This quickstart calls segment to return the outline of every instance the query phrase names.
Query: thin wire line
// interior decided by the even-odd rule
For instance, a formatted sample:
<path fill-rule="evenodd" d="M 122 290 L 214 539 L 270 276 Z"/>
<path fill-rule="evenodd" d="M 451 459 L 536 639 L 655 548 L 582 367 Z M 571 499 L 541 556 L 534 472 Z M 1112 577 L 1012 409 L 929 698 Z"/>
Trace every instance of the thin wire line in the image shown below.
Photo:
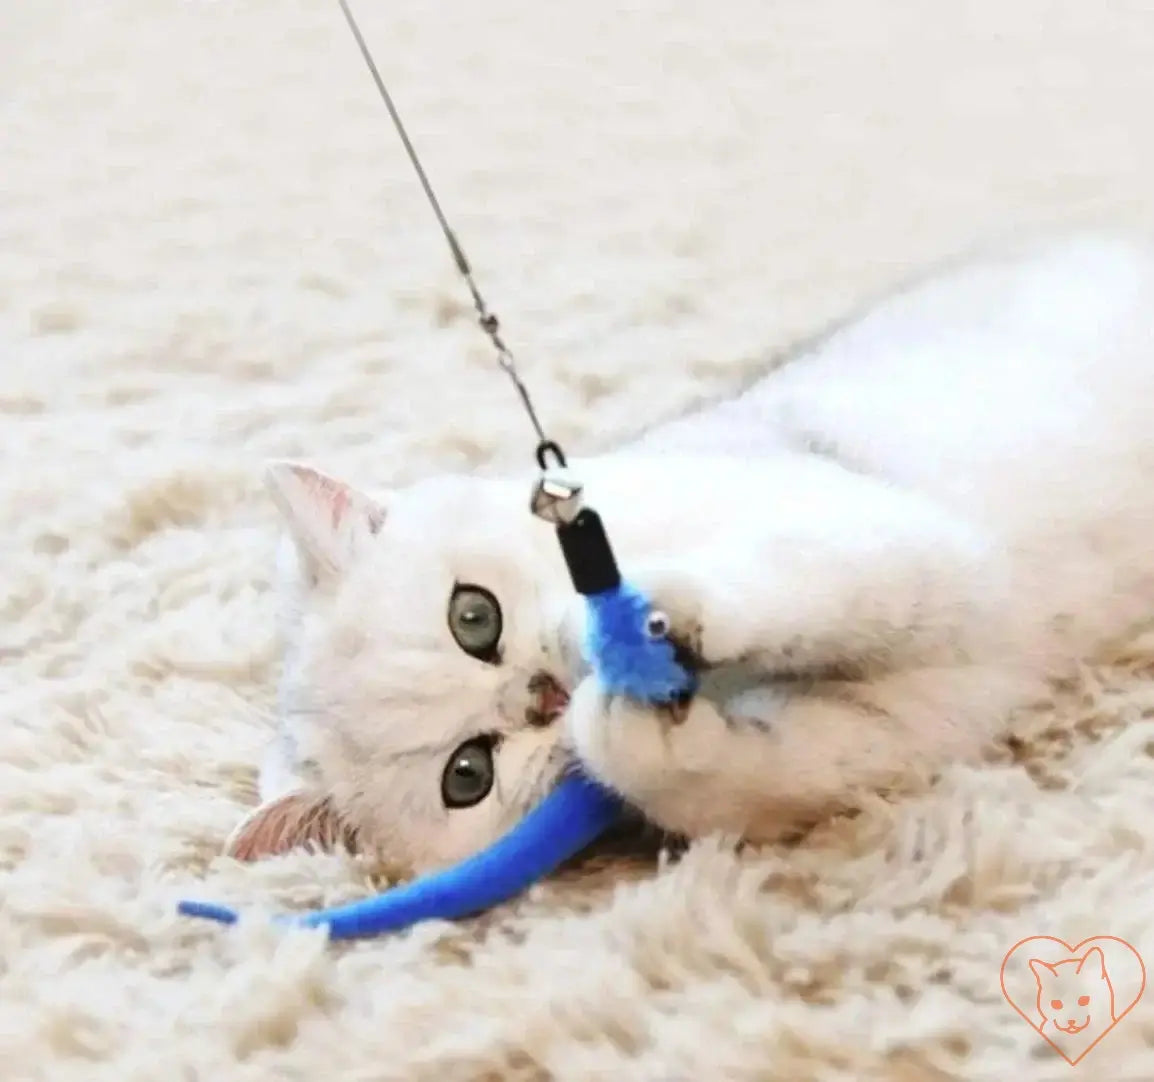
<path fill-rule="evenodd" d="M 539 420 L 527 387 L 521 379 L 513 356 L 502 338 L 498 317 L 490 312 L 475 282 L 471 268 L 463 249 L 450 226 L 409 136 L 404 124 L 346 0 L 338 0 L 339 4 L 431 206 L 447 242 L 457 268 L 469 288 L 479 319 L 480 326 L 490 339 L 498 353 L 498 363 L 511 379 L 538 438 L 537 461 L 545 469 L 547 456 L 552 455 L 561 466 L 565 466 L 565 456 L 557 443 L 548 438 Z"/>

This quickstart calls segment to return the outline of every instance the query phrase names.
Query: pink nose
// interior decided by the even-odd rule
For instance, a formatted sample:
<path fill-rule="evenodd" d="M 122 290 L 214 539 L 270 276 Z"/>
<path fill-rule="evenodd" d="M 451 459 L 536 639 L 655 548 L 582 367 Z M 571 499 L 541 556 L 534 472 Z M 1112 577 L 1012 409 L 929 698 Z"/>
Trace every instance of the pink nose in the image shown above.
<path fill-rule="evenodd" d="M 527 713 L 527 720 L 533 725 L 543 725 L 551 723 L 561 716 L 568 704 L 569 696 L 565 688 L 552 675 L 542 671 L 535 674 L 529 679 L 528 690 L 535 701 Z"/>

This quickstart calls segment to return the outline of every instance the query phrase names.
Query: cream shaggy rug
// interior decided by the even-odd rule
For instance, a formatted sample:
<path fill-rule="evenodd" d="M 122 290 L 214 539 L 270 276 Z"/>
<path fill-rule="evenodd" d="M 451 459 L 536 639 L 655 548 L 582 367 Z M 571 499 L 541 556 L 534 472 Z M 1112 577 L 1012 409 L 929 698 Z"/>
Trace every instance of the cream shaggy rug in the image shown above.
<path fill-rule="evenodd" d="M 277 665 L 269 588 L 274 516 L 258 480 L 266 456 L 299 456 L 363 480 L 388 483 L 452 465 L 524 462 L 531 435 L 473 322 L 464 292 L 336 5 L 328 0 L 43 0 L 5 6 L 0 37 L 0 509 L 5 523 L 0 638 L 0 1075 L 6 1082 L 384 1079 L 878 1080 L 1154 1079 L 1154 994 L 1073 1069 L 1009 1008 L 999 987 L 1001 957 L 1023 936 L 1122 936 L 1154 960 L 1154 636 L 1121 644 L 1044 704 L 986 769 L 955 772 L 923 798 L 872 807 L 789 848 L 752 854 L 704 843 L 675 865 L 618 862 L 552 883 L 493 919 L 348 947 L 327 947 L 318 933 L 274 936 L 262 922 L 230 931 L 173 915 L 183 894 L 280 909 L 330 904 L 374 889 L 368 874 L 346 858 L 294 856 L 250 869 L 217 858 L 220 842 L 249 803 Z M 361 22 L 556 435 L 586 449 L 737 385 L 794 341 L 931 260 L 1020 229 L 1101 220 L 1154 224 L 1154 12 L 1146 2 L 841 0 L 552 4 L 360 0 Z"/>

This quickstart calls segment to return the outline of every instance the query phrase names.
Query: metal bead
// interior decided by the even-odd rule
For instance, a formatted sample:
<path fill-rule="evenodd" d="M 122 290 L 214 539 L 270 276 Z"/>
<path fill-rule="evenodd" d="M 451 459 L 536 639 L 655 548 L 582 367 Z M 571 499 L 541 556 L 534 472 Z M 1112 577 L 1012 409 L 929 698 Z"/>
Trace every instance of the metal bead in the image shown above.
<path fill-rule="evenodd" d="M 551 471 L 541 475 L 534 485 L 530 506 L 534 515 L 556 526 L 569 524 L 574 521 L 582 507 L 582 485 L 568 474 L 560 471 Z"/>

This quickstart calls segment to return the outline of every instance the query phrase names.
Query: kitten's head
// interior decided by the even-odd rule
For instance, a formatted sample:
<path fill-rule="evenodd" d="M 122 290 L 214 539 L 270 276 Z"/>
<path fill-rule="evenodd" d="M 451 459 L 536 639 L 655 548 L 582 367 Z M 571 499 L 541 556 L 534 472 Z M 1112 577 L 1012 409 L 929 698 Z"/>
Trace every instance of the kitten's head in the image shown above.
<path fill-rule="evenodd" d="M 528 484 L 461 476 L 436 477 L 378 498 L 302 465 L 279 463 L 268 468 L 268 485 L 288 527 L 287 646 L 281 713 L 295 751 L 296 771 L 330 801 L 361 841 L 392 865 L 414 872 L 448 864 L 480 849 L 519 819 L 549 788 L 568 758 L 560 743 L 561 715 L 580 665 L 575 622 L 581 618 L 550 528 L 528 514 Z"/>

